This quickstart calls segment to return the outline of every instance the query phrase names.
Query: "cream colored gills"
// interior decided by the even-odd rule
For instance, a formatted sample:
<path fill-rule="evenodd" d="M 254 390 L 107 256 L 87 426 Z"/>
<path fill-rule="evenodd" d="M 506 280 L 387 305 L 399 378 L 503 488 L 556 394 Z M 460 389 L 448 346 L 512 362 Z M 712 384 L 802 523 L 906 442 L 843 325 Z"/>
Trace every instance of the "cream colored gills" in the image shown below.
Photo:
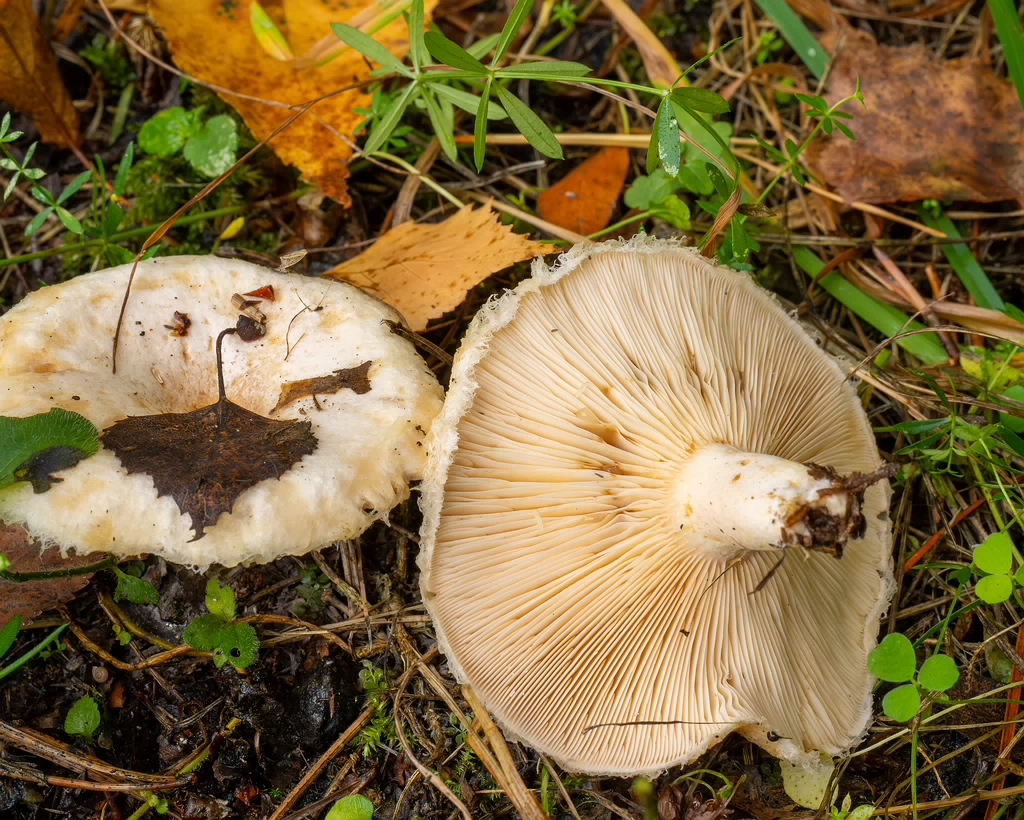
<path fill-rule="evenodd" d="M 99 550 L 123 554 L 158 553 L 171 560 L 201 566 L 270 560 L 282 554 L 299 554 L 358 534 L 408 496 L 409 482 L 419 478 L 425 461 L 423 440 L 441 404 L 441 388 L 409 342 L 392 333 L 382 320 L 400 320 L 396 312 L 351 285 L 273 271 L 246 263 L 209 257 L 174 257 L 140 263 L 124 319 L 116 375 L 111 368 L 111 342 L 131 265 L 97 272 L 33 293 L 0 319 L 0 415 L 28 416 L 57 406 L 83 414 L 101 430 L 128 416 L 186 413 L 218 401 L 214 345 L 219 332 L 236 324 L 239 312 L 231 297 L 272 285 L 276 299 L 258 303 L 266 318 L 266 336 L 249 344 L 230 336 L 223 342 L 226 397 L 246 409 L 276 419 L 308 419 L 318 447 L 278 478 L 264 480 L 241 492 L 231 509 L 194 541 L 195 525 L 168 494 L 160 497 L 149 474 L 129 474 L 108 448 L 59 474 L 64 480 L 39 496 L 25 483 L 0 492 L 0 520 L 24 524 L 35 538 L 88 552 Z M 368 362 L 369 391 L 359 394 L 347 389 L 320 396 L 305 395 L 275 410 L 283 384 L 326 376 Z M 188 334 L 174 335 L 175 312 L 189 315 Z"/>
<path fill-rule="evenodd" d="M 544 751 L 572 770 L 623 775 L 654 772 L 691 759 L 735 728 L 784 759 L 813 760 L 812 750 L 840 753 L 856 741 L 871 716 L 866 654 L 876 644 L 877 620 L 891 593 L 887 486 L 868 487 L 861 507 L 842 490 L 841 474 L 873 471 L 881 464 L 866 417 L 839 367 L 747 275 L 714 266 L 693 250 L 647 238 L 575 249 L 552 270 L 538 264 L 532 278 L 479 313 L 456 358 L 449 395 L 434 429 L 422 495 L 421 589 L 451 665 L 511 734 Z M 803 529 L 811 512 L 829 519 L 843 539 L 853 532 L 842 558 L 793 546 L 813 542 Z M 757 592 L 782 555 L 793 552 Z"/>

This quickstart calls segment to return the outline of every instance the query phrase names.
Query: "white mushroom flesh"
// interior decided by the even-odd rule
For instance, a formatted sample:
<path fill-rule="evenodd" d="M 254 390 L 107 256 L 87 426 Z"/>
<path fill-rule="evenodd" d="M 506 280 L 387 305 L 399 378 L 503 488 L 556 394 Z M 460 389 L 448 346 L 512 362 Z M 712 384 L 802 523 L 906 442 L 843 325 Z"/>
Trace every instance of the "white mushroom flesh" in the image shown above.
<path fill-rule="evenodd" d="M 272 285 L 276 300 L 257 302 L 267 319 L 265 337 L 251 343 L 227 336 L 223 356 L 227 399 L 269 418 L 309 420 L 319 447 L 277 479 L 268 479 L 240 493 L 232 508 L 195 541 L 193 523 L 170 496 L 158 496 L 152 479 L 144 473 L 129 475 L 113 452 L 106 449 L 57 475 L 64 480 L 38 496 L 26 483 L 0 492 L 0 520 L 25 525 L 40 540 L 83 552 L 110 551 L 120 554 L 158 553 L 173 561 L 200 566 L 270 560 L 282 554 L 298 554 L 355 536 L 409 495 L 409 481 L 419 478 L 425 459 L 423 441 L 441 404 L 441 388 L 409 342 L 392 333 L 382 320 L 399 320 L 397 312 L 348 284 L 273 271 L 247 263 L 208 257 L 173 257 L 140 263 L 122 326 L 116 375 L 111 368 L 112 338 L 131 266 L 91 273 L 33 293 L 0 319 L 0 415 L 25 417 L 59 406 L 83 414 L 101 430 L 126 416 L 189 412 L 218 401 L 214 340 L 221 330 L 235 325 L 239 312 L 231 297 Z M 369 359 L 370 391 L 361 395 L 349 390 L 299 398 L 274 412 L 282 385 L 356 367 Z M 173 336 L 174 311 L 187 314 L 191 322 L 186 336 Z"/>

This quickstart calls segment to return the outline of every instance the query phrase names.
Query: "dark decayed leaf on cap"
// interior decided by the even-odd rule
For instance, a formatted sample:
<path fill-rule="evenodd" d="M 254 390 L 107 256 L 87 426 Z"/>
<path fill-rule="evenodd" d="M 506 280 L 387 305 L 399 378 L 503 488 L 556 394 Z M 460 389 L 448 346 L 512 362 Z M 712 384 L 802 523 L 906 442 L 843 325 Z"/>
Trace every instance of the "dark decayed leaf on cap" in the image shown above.
<path fill-rule="evenodd" d="M 367 361 L 355 367 L 340 369 L 328 375 L 286 383 L 282 385 L 278 401 L 271 412 L 275 412 L 298 398 L 320 394 L 332 394 L 346 388 L 360 395 L 370 392 L 371 386 L 368 371 L 373 362 Z"/>
<path fill-rule="evenodd" d="M 194 540 L 203 537 L 205 528 L 215 524 L 220 515 L 231 510 L 237 497 L 245 490 L 265 480 L 280 477 L 303 457 L 316 451 L 317 440 L 308 421 L 277 421 L 268 419 L 223 398 L 216 403 L 187 413 L 128 417 L 105 429 L 102 435 L 103 445 L 115 453 L 129 474 L 144 472 L 152 477 L 159 496 L 170 495 L 183 513 L 191 515 Z"/>
<path fill-rule="evenodd" d="M 76 593 L 88 584 L 91 575 L 79 575 L 70 577 L 25 581 L 16 583 L 0 579 L 0 626 L 19 615 L 27 619 L 73 598 Z M 62 558 L 59 549 L 51 548 L 43 551 L 40 543 L 30 538 L 23 527 L 0 523 L 0 551 L 10 562 L 9 570 L 21 573 L 75 568 L 100 561 L 103 555 L 97 553 L 83 556 L 71 555 L 66 559 Z"/>

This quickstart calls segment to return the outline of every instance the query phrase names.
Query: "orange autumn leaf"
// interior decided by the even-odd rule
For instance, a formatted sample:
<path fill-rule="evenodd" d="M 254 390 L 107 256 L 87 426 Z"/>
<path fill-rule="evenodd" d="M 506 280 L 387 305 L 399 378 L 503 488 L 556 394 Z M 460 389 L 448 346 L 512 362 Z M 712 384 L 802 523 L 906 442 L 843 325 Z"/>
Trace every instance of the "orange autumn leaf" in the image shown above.
<path fill-rule="evenodd" d="M 149 12 L 162 28 L 178 67 L 201 80 L 237 93 L 218 92 L 223 99 L 239 111 L 257 140 L 266 138 L 294 112 L 286 106 L 297 106 L 368 78 L 372 66 L 358 53 L 349 48 L 321 67 L 303 65 L 302 57 L 332 34 L 330 23 L 346 23 L 361 14 L 360 21 L 379 7 L 373 0 L 269 0 L 261 4 L 269 19 L 278 27 L 297 59 L 293 61 L 275 59 L 262 48 L 251 26 L 251 0 L 228 4 L 218 0 L 150 0 Z M 352 108 L 370 108 L 371 96 L 363 89 L 344 91 L 321 101 L 269 144 L 283 161 L 299 168 L 304 178 L 318 186 L 322 192 L 346 206 L 350 204 L 346 183 L 353 130 L 365 118 Z M 408 50 L 408 33 L 402 17 L 372 35 L 400 58 Z M 427 0 L 428 13 L 437 0 Z"/>
<path fill-rule="evenodd" d="M 537 211 L 542 218 L 559 226 L 584 235 L 592 234 L 606 227 L 609 223 L 625 183 L 630 161 L 628 149 L 619 147 L 606 147 L 582 163 L 561 180 L 540 194 L 537 201 Z"/>
<path fill-rule="evenodd" d="M 920 43 L 905 47 L 880 46 L 868 33 L 849 29 L 840 38 L 830 34 L 822 38 L 826 48 L 839 38 L 842 45 L 833 62 L 826 98 L 832 103 L 853 93 L 858 75 L 867 109 L 856 103 L 843 106 L 854 118 L 845 122 L 857 138 L 853 142 L 838 134 L 811 144 L 806 155 L 811 170 L 834 187 L 845 200 L 878 203 L 935 199 L 985 202 L 1024 198 L 1024 115 L 1011 82 L 996 77 L 989 65 L 974 58 L 936 59 Z"/>
<path fill-rule="evenodd" d="M 364 253 L 328 271 L 325 275 L 355 284 L 396 308 L 405 318 L 412 330 L 421 332 L 429 321 L 458 306 L 471 288 L 492 274 L 515 263 L 536 257 L 548 251 L 548 246 L 512 232 L 510 227 L 502 224 L 489 205 L 476 209 L 466 206 L 444 222 L 433 224 L 404 223 L 385 234 Z"/>
<path fill-rule="evenodd" d="M 79 118 L 58 71 L 55 58 L 49 44 L 43 37 L 30 0 L 0 0 L 0 98 L 17 110 L 30 115 L 39 131 L 42 141 L 64 147 L 76 145 L 80 142 Z"/>

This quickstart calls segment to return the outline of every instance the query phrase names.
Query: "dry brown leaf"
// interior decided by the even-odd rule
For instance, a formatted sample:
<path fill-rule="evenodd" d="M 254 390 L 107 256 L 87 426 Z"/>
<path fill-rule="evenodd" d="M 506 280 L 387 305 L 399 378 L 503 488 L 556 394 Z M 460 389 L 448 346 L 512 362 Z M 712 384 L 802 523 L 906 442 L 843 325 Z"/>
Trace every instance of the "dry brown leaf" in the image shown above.
<path fill-rule="evenodd" d="M 17 110 L 30 115 L 39 131 L 42 141 L 64 147 L 76 146 L 80 141 L 79 118 L 60 76 L 52 50 L 41 34 L 38 20 L 32 8 L 31 0 L 0 0 L 0 98 Z"/>
<path fill-rule="evenodd" d="M 1011 83 L 996 77 L 986 63 L 973 59 L 936 60 L 919 43 L 908 47 L 879 46 L 867 33 L 849 30 L 842 35 L 840 51 L 834 60 L 827 97 L 830 103 L 852 94 L 859 74 L 867 109 L 855 103 L 845 107 L 855 118 L 847 123 L 857 137 L 855 143 L 838 134 L 812 144 L 806 155 L 811 169 L 847 200 L 874 203 L 930 199 L 990 202 L 1024 197 L 1024 116 Z"/>
<path fill-rule="evenodd" d="M 372 293 L 401 312 L 413 331 L 422 331 L 429 321 L 458 306 L 471 288 L 490 275 L 517 262 L 533 258 L 547 252 L 547 246 L 513 232 L 509 226 L 503 226 L 489 205 L 476 209 L 466 206 L 444 222 L 433 224 L 405 223 L 386 233 L 364 253 L 328 271 L 326 275 L 354 284 Z"/>
<path fill-rule="evenodd" d="M 579 165 L 561 180 L 540 194 L 537 201 L 538 214 L 545 220 L 583 235 L 589 235 L 601 230 L 609 224 L 616 204 L 624 186 L 629 167 L 629 149 L 617 147 L 606 147 Z"/>
<path fill-rule="evenodd" d="M 257 139 L 265 139 L 293 113 L 291 109 L 273 104 L 298 105 L 368 78 L 370 66 L 363 56 L 349 48 L 323 67 L 302 67 L 270 57 L 257 42 L 250 23 L 250 0 L 230 4 L 219 0 L 150 0 L 149 11 L 163 29 L 177 65 L 202 81 L 269 102 L 259 102 L 230 94 L 220 95 L 241 114 Z M 351 111 L 354 107 L 370 108 L 370 95 L 361 89 L 340 93 L 317 104 L 270 143 L 280 159 L 299 168 L 304 177 L 333 199 L 347 206 L 350 202 L 345 181 L 352 149 L 346 140 L 364 117 Z M 331 35 L 330 23 L 344 23 L 374 4 L 372 0 L 275 0 L 261 4 L 288 41 L 297 58 L 301 58 L 312 46 Z M 397 55 L 403 56 L 408 48 L 408 33 L 401 17 L 372 36 Z M 428 15 L 437 0 L 426 0 Z"/>
<path fill-rule="evenodd" d="M 27 619 L 70 599 L 89 582 L 91 574 L 64 578 L 30 581 L 16 583 L 0 580 L 0 627 L 18 614 Z M 30 572 L 82 566 L 99 561 L 103 556 L 99 554 L 62 558 L 58 549 L 52 547 L 41 554 L 41 545 L 29 537 L 23 527 L 6 525 L 0 522 L 0 553 L 6 556 L 10 562 L 10 570 L 16 572 Z"/>
<path fill-rule="evenodd" d="M 645 69 L 651 82 L 657 87 L 671 88 L 682 72 L 674 57 L 661 41 L 625 0 L 601 0 L 604 6 L 635 44 L 639 52 Z"/>

